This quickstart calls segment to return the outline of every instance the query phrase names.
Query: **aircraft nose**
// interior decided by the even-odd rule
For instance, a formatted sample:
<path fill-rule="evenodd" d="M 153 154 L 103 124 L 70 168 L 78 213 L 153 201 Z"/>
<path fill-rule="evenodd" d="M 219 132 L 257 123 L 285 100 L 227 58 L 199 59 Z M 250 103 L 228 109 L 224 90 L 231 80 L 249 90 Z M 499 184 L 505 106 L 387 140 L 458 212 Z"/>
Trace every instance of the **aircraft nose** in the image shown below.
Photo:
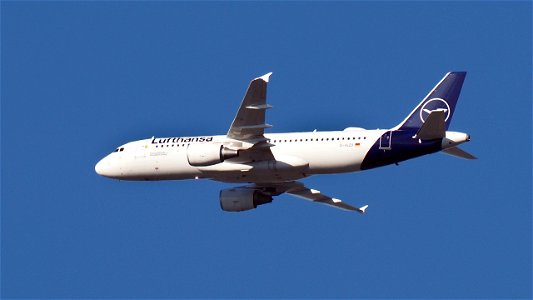
<path fill-rule="evenodd" d="M 114 178 L 116 179 L 120 178 L 123 174 L 119 164 L 117 163 L 116 158 L 113 157 L 113 155 L 108 155 L 100 160 L 95 166 L 95 172 L 99 175 L 110 178 Z"/>
<path fill-rule="evenodd" d="M 95 172 L 99 175 L 103 175 L 103 159 L 99 161 L 95 166 Z"/>
<path fill-rule="evenodd" d="M 102 158 L 95 166 L 95 171 L 98 175 L 105 176 L 109 176 L 109 165 L 105 158 Z"/>

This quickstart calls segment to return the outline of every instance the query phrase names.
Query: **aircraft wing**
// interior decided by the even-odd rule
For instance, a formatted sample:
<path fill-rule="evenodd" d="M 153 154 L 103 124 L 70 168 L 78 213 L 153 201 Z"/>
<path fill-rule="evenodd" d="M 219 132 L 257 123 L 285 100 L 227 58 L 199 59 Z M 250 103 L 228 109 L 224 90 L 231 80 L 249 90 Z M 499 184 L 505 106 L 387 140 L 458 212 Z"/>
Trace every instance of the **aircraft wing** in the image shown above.
<path fill-rule="evenodd" d="M 361 213 L 365 213 L 365 211 L 368 207 L 368 205 L 360 207 L 355 207 L 340 200 L 323 194 L 319 191 L 305 187 L 302 183 L 298 182 L 285 182 L 287 183 L 257 184 L 250 187 L 258 189 L 266 193 L 270 193 L 273 197 L 283 193 L 286 193 L 305 200 L 323 204 L 347 211 L 356 211 Z"/>
<path fill-rule="evenodd" d="M 368 206 L 368 204 L 360 208 L 352 206 L 346 203 L 339 199 L 333 198 L 329 196 L 322 194 L 320 191 L 308 188 L 300 184 L 299 186 L 295 186 L 287 191 L 285 192 L 292 195 L 309 201 L 316 202 L 327 205 L 337 208 L 349 211 L 357 211 L 361 213 L 364 213 Z"/>
<path fill-rule="evenodd" d="M 227 137 L 233 139 L 243 141 L 250 141 L 255 140 L 264 141 L 264 129 L 272 127 L 271 125 L 265 123 L 265 110 L 272 107 L 266 103 L 267 84 L 272 73 L 268 73 L 252 80 L 243 99 L 236 115 L 227 134 Z"/>

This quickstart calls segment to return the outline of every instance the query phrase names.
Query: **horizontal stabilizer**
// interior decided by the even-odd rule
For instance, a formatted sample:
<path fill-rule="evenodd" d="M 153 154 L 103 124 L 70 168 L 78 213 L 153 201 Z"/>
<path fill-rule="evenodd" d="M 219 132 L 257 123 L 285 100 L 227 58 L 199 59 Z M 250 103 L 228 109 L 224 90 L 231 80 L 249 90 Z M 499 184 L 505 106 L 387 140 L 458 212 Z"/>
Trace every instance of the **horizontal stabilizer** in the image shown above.
<path fill-rule="evenodd" d="M 445 114 L 447 112 L 443 109 L 439 109 L 437 110 L 429 111 L 429 114 L 415 136 L 415 138 L 423 140 L 427 140 L 440 139 L 445 137 Z"/>
<path fill-rule="evenodd" d="M 443 149 L 442 152 L 443 152 L 450 155 L 461 158 L 466 159 L 472 160 L 477 158 L 471 154 L 457 147 L 453 147 L 451 148 Z"/>

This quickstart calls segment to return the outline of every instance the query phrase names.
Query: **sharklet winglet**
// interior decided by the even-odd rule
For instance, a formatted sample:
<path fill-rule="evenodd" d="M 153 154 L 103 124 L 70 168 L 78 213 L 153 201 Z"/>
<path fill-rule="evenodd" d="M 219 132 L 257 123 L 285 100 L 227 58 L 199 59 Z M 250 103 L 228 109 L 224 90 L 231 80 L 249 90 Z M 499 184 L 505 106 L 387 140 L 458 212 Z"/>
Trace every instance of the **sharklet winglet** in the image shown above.
<path fill-rule="evenodd" d="M 266 82 L 268 83 L 269 81 L 269 79 L 272 74 L 272 72 L 270 72 L 266 74 L 255 79 L 261 79 Z"/>

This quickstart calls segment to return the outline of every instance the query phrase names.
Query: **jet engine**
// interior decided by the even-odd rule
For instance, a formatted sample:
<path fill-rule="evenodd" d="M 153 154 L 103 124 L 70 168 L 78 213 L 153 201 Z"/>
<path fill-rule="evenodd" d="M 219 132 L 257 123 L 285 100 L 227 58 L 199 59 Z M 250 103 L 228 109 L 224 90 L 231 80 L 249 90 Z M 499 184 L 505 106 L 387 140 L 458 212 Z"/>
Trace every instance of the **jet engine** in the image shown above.
<path fill-rule="evenodd" d="M 191 166 L 207 166 L 215 164 L 222 162 L 227 159 L 233 158 L 238 156 L 238 150 L 234 150 L 226 148 L 222 145 L 206 144 L 190 144 L 187 149 L 187 157 L 188 161 Z"/>
<path fill-rule="evenodd" d="M 253 209 L 260 205 L 272 202 L 272 196 L 265 194 L 258 190 L 251 188 L 233 188 L 229 189 L 225 189 L 220 191 L 220 203 L 222 210 L 232 212 L 238 212 Z"/>

